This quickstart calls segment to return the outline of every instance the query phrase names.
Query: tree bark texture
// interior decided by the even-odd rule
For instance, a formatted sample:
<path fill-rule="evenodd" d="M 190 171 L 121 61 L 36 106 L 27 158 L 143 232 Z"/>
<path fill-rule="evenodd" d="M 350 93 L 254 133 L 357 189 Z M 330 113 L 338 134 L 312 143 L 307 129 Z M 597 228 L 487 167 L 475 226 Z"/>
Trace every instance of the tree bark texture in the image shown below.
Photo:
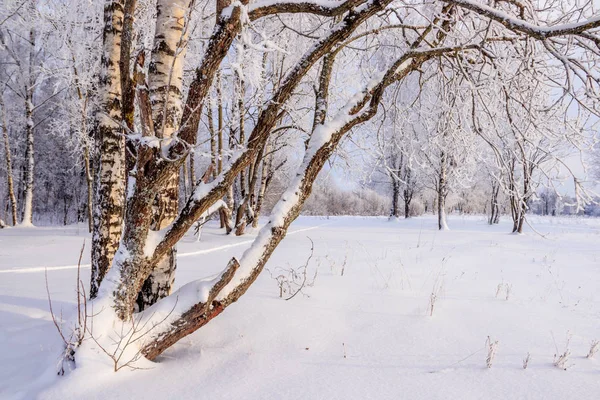
<path fill-rule="evenodd" d="M 17 202 L 14 189 L 12 166 L 12 160 L 9 137 L 8 134 L 8 128 L 6 124 L 6 111 L 4 103 L 2 98 L 0 95 L 0 103 L 1 115 L 2 131 L 5 150 L 5 157 L 7 172 L 7 181 L 8 197 L 10 201 L 12 224 L 14 226 L 16 225 L 18 220 L 17 213 Z"/>
<path fill-rule="evenodd" d="M 120 74 L 121 34 L 123 28 L 125 0 L 107 0 L 104 9 L 103 51 L 101 61 L 101 71 L 99 88 L 100 108 L 96 117 L 96 122 L 98 163 L 96 167 L 96 188 L 94 210 L 94 222 L 92 240 L 91 278 L 90 295 L 92 299 L 97 296 L 99 286 L 110 267 L 119 244 L 122 227 L 125 197 L 125 143 L 121 126 L 122 114 L 121 106 L 122 98 L 121 78 Z"/>

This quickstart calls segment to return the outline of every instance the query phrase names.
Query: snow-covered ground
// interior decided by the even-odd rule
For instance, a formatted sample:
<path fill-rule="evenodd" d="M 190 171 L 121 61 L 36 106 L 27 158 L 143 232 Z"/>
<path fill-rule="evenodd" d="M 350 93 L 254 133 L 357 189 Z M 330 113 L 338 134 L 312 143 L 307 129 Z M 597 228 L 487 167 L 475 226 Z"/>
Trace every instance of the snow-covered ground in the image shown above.
<path fill-rule="evenodd" d="M 78 252 L 87 235 L 84 226 L 0 230 L 0 399 L 289 399 L 600 399 L 600 352 L 595 359 L 586 359 L 592 339 L 600 339 L 600 221 L 588 219 L 532 218 L 535 228 L 543 237 L 529 229 L 526 235 L 510 235 L 508 221 L 490 228 L 483 217 L 449 217 L 450 231 L 439 233 L 433 216 L 391 222 L 381 218 L 301 218 L 292 225 L 289 236 L 282 242 L 253 288 L 222 315 L 166 352 L 150 370 L 77 372 L 60 379 L 51 371 L 62 345 L 49 314 L 44 273 L 46 269 L 55 314 L 69 314 L 74 307 Z M 219 272 L 232 256 L 240 256 L 253 236 L 229 237 L 209 225 L 199 243 L 189 235 L 179 247 L 177 284 Z M 289 269 L 302 267 L 311 252 L 309 237 L 314 241 L 314 255 L 308 266 L 308 279 L 315 282 L 289 301 L 280 298 L 276 277 Z M 491 370 L 486 367 L 487 337 L 499 342 Z M 566 371 L 553 366 L 554 356 L 565 352 L 568 336 L 570 354 Z M 523 370 L 523 360 L 529 352 L 531 356 L 527 370 Z M 83 266 L 81 274 L 87 283 L 89 266 Z M 83 263 L 90 262 L 86 247 Z M 432 291 L 435 299 L 431 317 Z"/>

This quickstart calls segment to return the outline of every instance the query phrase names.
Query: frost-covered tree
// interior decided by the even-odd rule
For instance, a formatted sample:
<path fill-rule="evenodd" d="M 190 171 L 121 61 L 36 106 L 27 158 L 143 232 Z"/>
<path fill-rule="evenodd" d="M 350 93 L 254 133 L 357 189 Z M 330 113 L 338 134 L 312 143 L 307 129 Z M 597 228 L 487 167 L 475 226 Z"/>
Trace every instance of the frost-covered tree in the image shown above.
<path fill-rule="evenodd" d="M 108 349 L 121 346 L 103 339 L 114 324 L 144 329 L 135 333 L 135 349 L 151 361 L 183 337 L 203 327 L 241 297 L 254 282 L 304 206 L 321 171 L 346 138 L 359 136 L 364 125 L 378 114 L 389 90 L 410 91 L 418 102 L 402 104 L 406 109 L 429 103 L 425 117 L 437 124 L 420 123 L 413 135 L 426 138 L 431 165 L 443 166 L 437 176 L 446 188 L 449 164 L 462 165 L 460 147 L 470 128 L 465 119 L 466 99 L 473 95 L 492 70 L 508 71 L 515 58 L 531 60 L 515 49 L 522 43 L 537 45 L 536 62 L 527 63 L 539 82 L 563 90 L 562 105 L 575 98 L 584 108 L 598 110 L 597 50 L 599 21 L 593 4 L 540 10 L 526 2 L 457 0 L 423 1 L 384 0 L 215 2 L 160 0 L 155 4 L 132 0 L 106 0 L 104 10 L 103 37 L 96 88 L 98 105 L 94 125 L 94 196 L 91 296 L 88 306 L 100 311 L 86 333 Z M 215 278 L 190 282 L 171 294 L 175 270 L 175 246 L 198 219 L 228 203 L 240 233 L 258 211 L 263 186 L 277 171 L 282 154 L 285 150 L 291 174 L 277 177 L 282 190 L 268 220 L 241 259 L 233 258 Z M 442 92 L 442 85 L 460 77 L 465 93 Z M 67 344 L 71 361 L 90 348 L 78 342 Z M 191 178 L 187 191 L 179 188 L 184 165 Z M 510 96 L 511 109 L 517 109 L 519 96 Z M 437 111 L 430 100 L 437 97 L 443 106 Z M 400 142 L 401 154 L 413 153 Z M 478 112 L 480 128 L 487 117 Z M 512 127 L 523 129 L 517 116 Z M 426 94 L 416 82 L 431 87 Z M 460 107 L 453 108 L 453 97 L 460 100 Z"/>

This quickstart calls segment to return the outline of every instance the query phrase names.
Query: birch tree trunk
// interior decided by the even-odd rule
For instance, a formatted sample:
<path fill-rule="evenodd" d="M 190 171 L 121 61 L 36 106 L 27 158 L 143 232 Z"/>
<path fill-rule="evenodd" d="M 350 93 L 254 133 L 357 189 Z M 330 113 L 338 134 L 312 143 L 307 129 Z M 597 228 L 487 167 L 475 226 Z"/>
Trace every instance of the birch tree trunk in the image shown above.
<path fill-rule="evenodd" d="M 314 64 L 337 44 L 345 40 L 365 21 L 389 5 L 389 0 L 368 3 L 348 13 L 344 20 L 322 38 L 317 46 L 312 47 L 292 69 L 259 116 L 246 145 L 217 180 L 198 188 L 170 226 L 159 234 L 150 233 L 153 199 L 184 161 L 187 147 L 179 141 L 160 152 L 153 146 L 139 145 L 132 195 L 127 197 L 127 209 L 121 243 L 108 277 L 102 285 L 97 303 L 108 306 L 116 319 L 130 324 L 134 319 L 133 310 L 143 283 L 154 270 L 157 263 L 166 256 L 200 216 L 223 197 L 243 169 L 247 168 L 267 142 L 272 131 L 281 118 L 281 109 Z M 191 282 L 169 298 L 158 302 L 134 318 L 152 330 L 151 334 L 143 336 L 142 353 L 151 360 L 178 340 L 204 325 L 243 295 L 257 277 L 274 250 L 283 238 L 291 222 L 298 216 L 318 174 L 344 135 L 356 126 L 372 118 L 376 113 L 385 88 L 416 70 L 429 58 L 456 49 L 408 52 L 389 67 L 386 73 L 370 81 L 365 88 L 352 97 L 333 119 L 321 126 L 312 134 L 301 165 L 277 206 L 272 218 L 240 261 L 232 260 L 222 274 L 212 281 Z M 234 6 L 230 15 L 223 16 L 208 46 L 213 52 L 207 52 L 191 86 L 182 120 L 193 119 L 193 124 L 182 126 L 179 139 L 193 143 L 199 122 L 198 106 L 204 101 L 216 72 L 240 27 L 240 6 Z M 331 8 L 337 13 L 346 12 L 343 2 L 338 8 Z M 443 22 L 441 30 L 447 31 L 449 26 Z M 318 6 L 319 13 L 326 6 Z"/>
<path fill-rule="evenodd" d="M 104 12 L 103 55 L 102 53 L 99 90 L 100 108 L 96 116 L 97 133 L 96 144 L 97 159 L 96 170 L 97 175 L 94 208 L 94 219 L 92 241 L 90 298 L 96 297 L 100 284 L 110 267 L 119 244 L 122 229 L 125 195 L 125 143 L 121 127 L 119 123 L 122 119 L 122 91 L 120 71 L 121 35 L 123 29 L 125 0 L 106 0 Z"/>
<path fill-rule="evenodd" d="M 36 35 L 35 29 L 31 28 L 29 34 L 29 44 L 30 48 L 29 57 L 28 85 L 25 89 L 26 96 L 25 101 L 26 133 L 26 152 L 25 156 L 26 160 L 25 186 L 24 207 L 22 225 L 29 226 L 33 226 L 33 205 L 34 173 L 35 162 L 34 153 L 34 125 L 33 114 L 34 110 L 33 97 L 35 84 L 34 71 L 34 66 L 36 51 L 35 47 Z"/>
<path fill-rule="evenodd" d="M 17 202 L 14 190 L 14 186 L 12 172 L 12 161 L 10 145 L 8 133 L 8 129 L 6 123 L 6 111 L 2 96 L 0 94 L 0 103 L 1 115 L 2 131 L 4 143 L 5 151 L 5 156 L 7 171 L 7 179 L 8 197 L 10 201 L 11 209 L 12 224 L 14 227 L 17 223 Z"/>
<path fill-rule="evenodd" d="M 446 208 L 447 186 L 447 155 L 445 151 L 442 151 L 440 157 L 440 164 L 438 186 L 438 226 L 439 230 L 449 230 L 447 223 L 446 216 Z"/>
<path fill-rule="evenodd" d="M 172 136 L 178 131 L 183 109 L 183 69 L 187 43 L 190 0 L 159 0 L 157 4 L 157 17 L 153 51 L 149 69 L 149 86 L 155 135 L 162 140 L 160 146 L 169 146 Z M 176 262 L 176 246 L 161 259 L 143 285 L 138 297 L 137 304 L 138 310 L 142 310 L 153 304 L 158 300 L 169 295 L 175 278 Z M 171 224 L 178 214 L 179 178 L 178 168 L 168 180 L 166 185 L 159 193 L 155 202 L 156 207 L 152 230 L 160 230 Z"/>
<path fill-rule="evenodd" d="M 241 170 L 239 177 L 239 182 L 236 205 L 237 205 L 235 225 L 235 235 L 240 236 L 244 234 L 247 222 L 246 213 L 246 209 L 248 205 L 248 198 L 247 173 L 246 168 Z M 236 73 L 237 88 L 236 93 L 237 100 L 238 124 L 238 146 L 245 146 L 246 142 L 245 127 L 245 105 L 244 101 L 245 93 L 245 83 L 241 76 Z"/>
<path fill-rule="evenodd" d="M 263 157 L 262 162 L 261 177 L 256 204 L 252 225 L 254 228 L 258 227 L 260 214 L 261 214 L 264 198 L 273 174 L 272 167 L 272 161 L 273 157 L 272 153 L 272 147 L 269 140 L 265 146 L 264 154 L 266 154 L 266 157 Z"/>
<path fill-rule="evenodd" d="M 24 196 L 24 204 L 22 225 L 27 226 L 33 226 L 33 198 L 34 176 L 35 159 L 34 158 L 34 126 L 33 115 L 32 90 L 28 89 L 25 105 L 26 125 L 26 149 L 25 158 L 26 162 Z"/>
<path fill-rule="evenodd" d="M 499 223 L 499 212 L 498 197 L 500 188 L 500 184 L 493 180 L 491 188 L 491 203 L 490 201 L 491 211 L 490 216 L 488 222 L 491 225 Z"/>

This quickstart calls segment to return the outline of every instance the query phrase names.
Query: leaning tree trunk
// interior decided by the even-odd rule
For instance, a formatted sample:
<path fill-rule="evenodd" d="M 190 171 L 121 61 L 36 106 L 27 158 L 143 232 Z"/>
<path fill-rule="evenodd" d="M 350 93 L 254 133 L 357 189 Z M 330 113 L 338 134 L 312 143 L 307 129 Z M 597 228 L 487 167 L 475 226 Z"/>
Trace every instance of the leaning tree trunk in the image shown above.
<path fill-rule="evenodd" d="M 141 346 L 143 355 L 152 360 L 180 339 L 198 329 L 220 314 L 223 310 L 242 296 L 256 279 L 275 249 L 284 237 L 290 225 L 298 216 L 304 203 L 311 193 L 312 186 L 319 172 L 344 135 L 355 126 L 370 119 L 376 114 L 377 106 L 384 88 L 392 83 L 384 78 L 393 79 L 398 75 L 402 78 L 422 63 L 416 62 L 407 64 L 395 65 L 375 88 L 368 88 L 342 108 L 331 124 L 326 123 L 316 128 L 320 131 L 311 136 L 301 165 L 298 169 L 290 186 L 281 197 L 272 214 L 271 220 L 261 231 L 249 250 L 245 252 L 239 262 L 234 257 L 222 273 L 202 289 L 205 295 L 190 307 L 189 305 L 194 299 L 185 298 L 186 307 L 173 306 L 175 310 L 164 319 L 162 325 L 144 338 Z M 152 324 L 152 316 L 166 311 L 167 304 L 157 304 L 139 317 L 141 324 Z M 197 282 L 188 284 L 179 292 L 182 296 L 199 290 Z M 365 99 L 372 95 L 375 100 L 370 103 Z M 400 72 L 394 73 L 401 68 Z"/>
<path fill-rule="evenodd" d="M 8 197 L 10 201 L 11 209 L 12 224 L 13 226 L 17 224 L 17 202 L 15 194 L 13 181 L 12 170 L 12 161 L 9 138 L 8 133 L 8 129 L 6 123 L 6 112 L 2 97 L 0 95 L 0 106 L 2 114 L 1 113 L 2 132 L 4 141 L 6 166 L 7 170 L 7 181 Z"/>
<path fill-rule="evenodd" d="M 157 4 L 157 14 L 156 29 L 148 79 L 149 90 L 152 101 L 153 126 L 156 136 L 161 139 L 161 146 L 169 146 L 172 137 L 179 128 L 183 109 L 183 69 L 188 37 L 188 24 L 191 0 L 159 0 Z M 137 299 L 137 309 L 142 310 L 153 304 L 158 300 L 170 294 L 174 283 L 176 266 L 176 247 L 174 246 L 157 264 L 153 271 L 144 283 Z M 151 229 L 157 231 L 163 229 L 173 222 L 178 214 L 179 184 L 179 170 L 178 168 L 168 180 L 166 185 L 159 193 L 155 202 L 154 218 Z"/>
<path fill-rule="evenodd" d="M 201 187 L 191 196 L 175 221 L 157 236 L 149 237 L 153 197 L 180 166 L 186 151 L 182 144 L 174 143 L 167 153 L 172 161 L 168 162 L 152 147 L 140 143 L 136 168 L 136 181 L 133 194 L 129 196 L 123 235 L 118 254 L 107 278 L 101 288 L 101 295 L 97 302 L 108 305 L 116 317 L 130 324 L 133 319 L 134 303 L 144 281 L 156 265 L 185 234 L 195 221 L 223 196 L 243 168 L 249 165 L 263 146 L 280 118 L 282 105 L 289 99 L 297 86 L 316 61 L 338 43 L 347 39 L 359 25 L 388 5 L 388 0 L 367 4 L 346 17 L 345 22 L 325 36 L 318 45 L 311 49 L 288 75 L 284 85 L 274 93 L 268 105 L 259 117 L 246 147 L 217 181 L 208 187 Z M 283 196 L 271 221 L 261 232 L 252 247 L 239 262 L 233 260 L 223 274 L 212 281 L 192 282 L 170 298 L 160 301 L 140 315 L 135 316 L 135 322 L 152 329 L 152 333 L 142 338 L 142 354 L 151 360 L 178 340 L 207 323 L 243 295 L 259 274 L 272 253 L 284 236 L 291 222 L 297 217 L 317 175 L 344 135 L 354 127 L 373 117 L 386 87 L 418 69 L 426 59 L 440 53 L 437 49 L 429 54 L 425 52 L 411 53 L 397 60 L 380 80 L 372 80 L 366 88 L 352 98 L 331 122 L 321 128 L 318 134 L 312 135 L 302 164 L 291 185 Z M 226 54 L 234 34 L 240 30 L 240 8 L 233 7 L 231 15 L 223 18 L 223 23 L 216 28 L 209 49 L 213 44 L 216 52 L 205 57 L 192 84 L 184 116 L 204 100 L 216 69 Z M 197 118 L 193 126 L 181 130 L 181 139 L 191 142 L 197 129 Z M 239 279 L 232 279 L 236 274 Z"/>
<path fill-rule="evenodd" d="M 446 210 L 447 184 L 447 155 L 445 151 L 441 151 L 440 162 L 439 176 L 438 187 L 438 226 L 439 230 L 448 230 L 448 227 L 446 217 Z"/>
<path fill-rule="evenodd" d="M 120 58 L 121 34 L 123 29 L 125 0 L 107 0 L 104 9 L 103 53 L 101 60 L 101 67 L 99 89 L 100 106 L 96 116 L 96 145 L 97 163 L 95 163 L 97 177 L 95 181 L 96 186 L 94 206 L 94 218 L 92 240 L 90 298 L 97 297 L 100 284 L 111 266 L 116 251 L 118 247 L 122 229 L 125 195 L 125 143 L 121 126 L 122 114 L 121 106 L 122 92 L 119 62 Z"/>

